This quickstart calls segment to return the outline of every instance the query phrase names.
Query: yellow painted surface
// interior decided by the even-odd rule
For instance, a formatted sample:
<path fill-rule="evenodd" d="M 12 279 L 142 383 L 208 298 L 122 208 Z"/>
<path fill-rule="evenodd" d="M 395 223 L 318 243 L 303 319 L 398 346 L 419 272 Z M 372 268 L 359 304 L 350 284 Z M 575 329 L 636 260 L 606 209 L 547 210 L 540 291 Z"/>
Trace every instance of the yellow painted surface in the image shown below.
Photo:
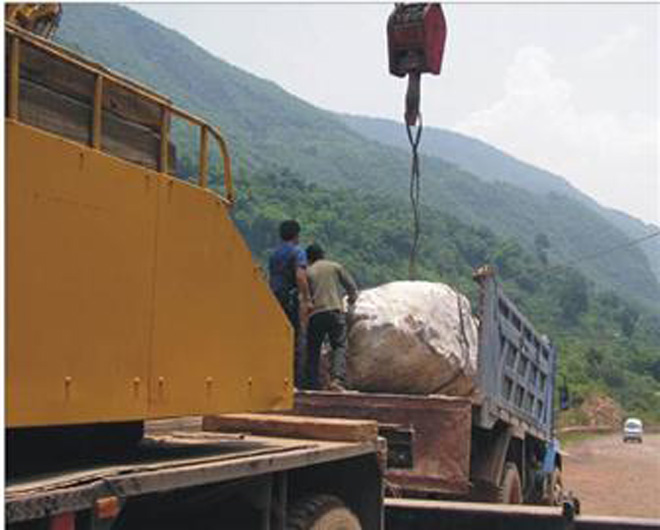
<path fill-rule="evenodd" d="M 7 223 L 6 228 L 7 297 L 6 406 L 9 427 L 117 421 L 201 413 L 260 410 L 289 407 L 291 403 L 292 351 L 291 330 L 256 269 L 245 245 L 229 217 L 225 206 L 212 193 L 7 119 L 6 134 Z"/>
<path fill-rule="evenodd" d="M 289 327 L 253 262 L 250 253 L 229 217 L 225 206 L 212 194 L 174 179 L 167 179 L 160 188 L 159 213 L 157 282 L 154 342 L 152 407 L 159 415 L 174 410 L 176 414 L 212 412 L 222 403 L 236 410 L 244 408 L 268 410 L 287 406 L 285 380 L 291 381 L 292 349 L 288 341 Z M 193 357 L 204 361 L 182 365 L 181 360 Z"/>

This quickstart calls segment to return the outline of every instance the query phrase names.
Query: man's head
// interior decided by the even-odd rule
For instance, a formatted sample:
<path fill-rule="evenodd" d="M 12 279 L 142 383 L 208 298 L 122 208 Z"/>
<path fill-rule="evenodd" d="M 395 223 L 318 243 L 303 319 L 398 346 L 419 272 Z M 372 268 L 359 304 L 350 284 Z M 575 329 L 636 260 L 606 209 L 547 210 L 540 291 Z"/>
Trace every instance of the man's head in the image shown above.
<path fill-rule="evenodd" d="M 309 263 L 314 263 L 314 262 L 324 258 L 324 251 L 322 247 L 315 243 L 307 246 L 306 252 L 307 258 Z"/>
<path fill-rule="evenodd" d="M 292 242 L 297 243 L 301 228 L 298 222 L 294 220 L 285 220 L 280 225 L 280 236 L 283 241 L 288 242 Z"/>

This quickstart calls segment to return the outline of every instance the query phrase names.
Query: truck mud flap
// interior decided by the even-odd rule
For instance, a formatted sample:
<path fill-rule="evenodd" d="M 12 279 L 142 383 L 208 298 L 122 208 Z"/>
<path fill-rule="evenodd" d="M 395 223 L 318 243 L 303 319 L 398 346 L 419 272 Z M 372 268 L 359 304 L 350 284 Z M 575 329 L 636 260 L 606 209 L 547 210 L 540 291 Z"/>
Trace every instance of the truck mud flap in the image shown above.
<path fill-rule="evenodd" d="M 496 530 L 500 529 L 515 530 L 522 529 L 547 530 L 642 530 L 659 529 L 660 520 L 620 517 L 572 516 L 571 508 L 513 505 L 404 499 L 387 499 L 385 503 L 386 530 Z"/>

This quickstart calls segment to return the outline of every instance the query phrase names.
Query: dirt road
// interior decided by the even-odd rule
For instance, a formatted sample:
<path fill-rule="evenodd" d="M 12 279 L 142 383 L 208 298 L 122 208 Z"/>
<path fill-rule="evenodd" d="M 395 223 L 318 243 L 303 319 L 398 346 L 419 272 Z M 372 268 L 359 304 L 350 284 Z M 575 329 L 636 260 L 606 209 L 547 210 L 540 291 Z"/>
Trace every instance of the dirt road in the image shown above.
<path fill-rule="evenodd" d="M 566 489 L 571 490 L 580 498 L 582 513 L 592 515 L 626 516 L 660 518 L 660 434 L 645 435 L 644 443 L 623 443 L 619 435 L 602 436 L 574 443 L 566 449 L 568 455 L 564 461 L 564 484 Z"/>

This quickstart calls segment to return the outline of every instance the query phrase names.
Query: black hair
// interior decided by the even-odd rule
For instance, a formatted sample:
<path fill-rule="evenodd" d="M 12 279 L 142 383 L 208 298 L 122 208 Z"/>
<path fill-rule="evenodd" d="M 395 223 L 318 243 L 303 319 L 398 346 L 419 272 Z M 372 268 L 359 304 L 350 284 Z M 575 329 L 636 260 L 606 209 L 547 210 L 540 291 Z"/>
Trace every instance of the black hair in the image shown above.
<path fill-rule="evenodd" d="M 306 252 L 307 258 L 309 262 L 314 262 L 324 258 L 324 251 L 322 247 L 315 243 L 307 246 Z"/>
<path fill-rule="evenodd" d="M 286 220 L 281 223 L 279 231 L 280 232 L 280 236 L 283 241 L 290 241 L 299 235 L 301 229 L 300 225 L 297 221 L 293 220 Z"/>

